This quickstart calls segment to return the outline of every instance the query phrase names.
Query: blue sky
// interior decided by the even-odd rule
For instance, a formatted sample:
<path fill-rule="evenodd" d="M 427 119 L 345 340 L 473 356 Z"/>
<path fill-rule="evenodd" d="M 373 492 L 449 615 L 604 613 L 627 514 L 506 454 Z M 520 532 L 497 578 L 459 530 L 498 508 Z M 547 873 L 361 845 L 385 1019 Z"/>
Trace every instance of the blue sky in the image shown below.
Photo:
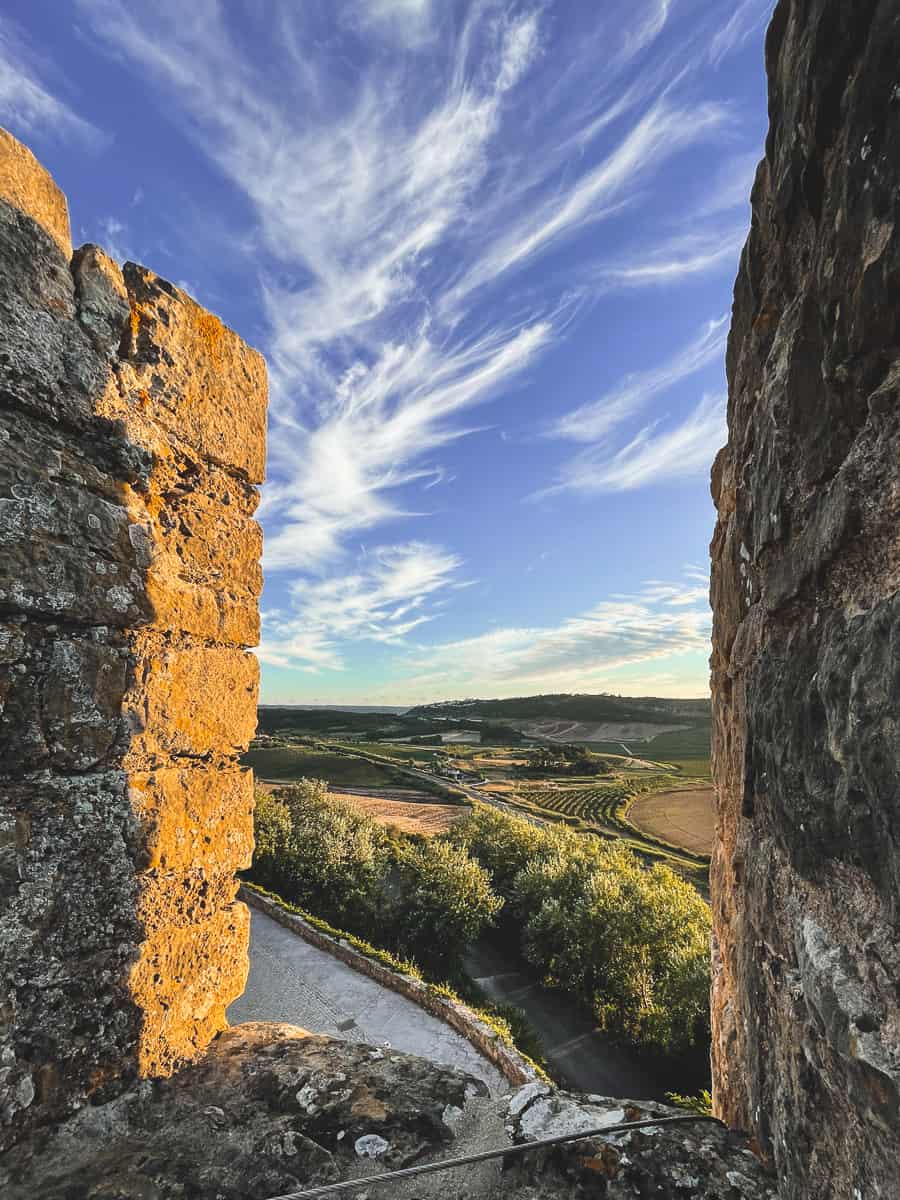
<path fill-rule="evenodd" d="M 734 275 L 749 219 L 748 193 L 766 129 L 762 43 L 770 0 L 156 0 L 6 0 L 0 8 L 0 120 L 34 149 L 70 197 L 74 242 L 95 241 L 183 286 L 268 356 L 270 367 L 269 475 L 260 512 L 266 535 L 262 699 L 269 702 L 411 703 L 449 697 L 561 691 L 697 696 L 708 693 L 707 549 L 713 522 L 708 469 L 724 437 L 724 348 Z"/>

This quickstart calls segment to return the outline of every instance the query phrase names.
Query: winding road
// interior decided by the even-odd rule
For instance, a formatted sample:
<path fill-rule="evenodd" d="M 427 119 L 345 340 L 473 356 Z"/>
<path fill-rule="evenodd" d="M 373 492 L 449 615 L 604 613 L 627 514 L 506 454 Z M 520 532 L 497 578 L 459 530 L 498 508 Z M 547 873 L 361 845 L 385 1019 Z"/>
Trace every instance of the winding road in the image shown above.
<path fill-rule="evenodd" d="M 387 989 L 301 938 L 256 909 L 251 908 L 250 972 L 244 994 L 230 1006 L 226 1015 L 232 1025 L 247 1021 L 287 1022 L 313 1032 L 384 1048 L 388 1047 L 461 1069 L 483 1080 L 494 1095 L 505 1094 L 511 1087 L 498 1071 L 460 1034 L 401 995 Z"/>
<path fill-rule="evenodd" d="M 597 1029 L 595 1021 L 577 1002 L 558 991 L 544 987 L 528 974 L 527 968 L 514 956 L 483 941 L 471 948 L 465 959 L 466 970 L 492 1000 L 510 1002 L 522 1009 L 540 1039 L 550 1072 L 559 1083 L 570 1090 L 635 1099 L 665 1100 L 666 1090 L 672 1090 L 678 1082 L 666 1077 L 625 1047 L 615 1045 Z"/>

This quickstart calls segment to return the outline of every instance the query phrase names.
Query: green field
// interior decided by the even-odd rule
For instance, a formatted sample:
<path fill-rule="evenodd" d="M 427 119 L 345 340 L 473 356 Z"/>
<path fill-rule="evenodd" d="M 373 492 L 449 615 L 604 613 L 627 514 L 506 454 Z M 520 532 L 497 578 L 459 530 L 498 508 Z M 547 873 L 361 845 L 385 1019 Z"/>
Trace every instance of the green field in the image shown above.
<path fill-rule="evenodd" d="M 673 766 L 677 767 L 683 775 L 703 779 L 711 779 L 710 761 L 708 756 L 704 758 L 693 758 L 675 759 L 669 760 Z"/>
<path fill-rule="evenodd" d="M 435 752 L 440 752 L 442 748 L 440 745 L 425 748 L 402 743 L 398 744 L 387 742 L 359 742 L 350 744 L 353 750 L 366 754 L 392 758 L 404 763 L 413 761 L 430 762 Z"/>
<path fill-rule="evenodd" d="M 324 753 L 298 746 L 266 746 L 251 748 L 243 757 L 244 764 L 252 767 L 259 778 L 269 780 L 295 780 L 303 777 L 323 779 L 333 786 L 372 787 L 410 786 L 408 777 L 379 764 L 373 763 L 361 758 L 335 753 Z"/>

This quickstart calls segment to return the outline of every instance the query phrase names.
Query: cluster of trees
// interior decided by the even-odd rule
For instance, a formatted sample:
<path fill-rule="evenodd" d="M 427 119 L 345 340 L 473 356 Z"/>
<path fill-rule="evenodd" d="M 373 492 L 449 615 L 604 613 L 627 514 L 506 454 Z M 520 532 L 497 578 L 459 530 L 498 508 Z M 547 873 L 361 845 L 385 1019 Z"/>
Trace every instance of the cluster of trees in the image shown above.
<path fill-rule="evenodd" d="M 710 910 L 693 887 L 672 870 L 661 863 L 648 867 L 621 843 L 578 834 L 563 826 L 539 827 L 489 808 L 480 808 L 446 835 L 452 843 L 465 850 L 488 871 L 494 889 L 505 902 L 500 920 L 508 935 L 518 937 L 525 957 L 538 969 L 546 983 L 574 993 L 593 1010 L 602 1028 L 631 1041 L 678 1053 L 709 1040 L 709 948 Z"/>
<path fill-rule="evenodd" d="M 519 769 L 519 773 L 529 775 L 542 774 L 597 775 L 610 773 L 611 769 L 607 760 L 589 751 L 585 746 L 576 744 L 544 744 L 529 753 L 527 766 Z"/>
<path fill-rule="evenodd" d="M 514 940 L 547 983 L 575 994 L 592 1009 L 603 1029 L 634 1042 L 680 1053 L 708 1039 L 708 953 L 710 922 L 708 909 L 694 888 L 665 865 L 646 866 L 623 845 L 573 833 L 565 827 L 542 827 L 482 806 L 442 837 L 428 840 L 393 834 L 347 804 L 329 798 L 324 783 L 304 781 L 275 795 L 259 794 L 256 815 L 257 846 L 252 874 L 258 881 L 327 920 L 450 978 L 459 970 L 466 947 L 493 924 L 502 937 Z"/>
<path fill-rule="evenodd" d="M 391 832 L 349 804 L 330 797 L 323 781 L 305 779 L 274 794 L 258 792 L 255 817 L 256 846 L 252 874 L 260 883 L 333 924 L 365 938 L 432 971 L 452 976 L 458 972 L 466 948 L 496 916 L 502 902 L 492 889 L 488 872 L 461 847 L 438 839 L 415 838 Z"/>

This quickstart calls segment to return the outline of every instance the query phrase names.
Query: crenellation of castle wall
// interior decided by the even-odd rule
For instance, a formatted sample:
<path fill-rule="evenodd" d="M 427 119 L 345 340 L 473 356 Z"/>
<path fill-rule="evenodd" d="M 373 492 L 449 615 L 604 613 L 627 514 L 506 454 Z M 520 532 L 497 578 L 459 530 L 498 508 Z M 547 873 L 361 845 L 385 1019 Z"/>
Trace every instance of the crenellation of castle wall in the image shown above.
<path fill-rule="evenodd" d="M 261 533 L 254 517 L 265 460 L 266 371 L 262 357 L 182 291 L 134 263 L 121 268 L 95 245 L 71 252 L 65 198 L 26 148 L 0 133 L 0 1146 L 139 1075 L 164 1075 L 196 1057 L 225 1023 L 225 1006 L 242 991 L 247 973 L 248 913 L 236 899 L 235 871 L 249 864 L 252 851 L 252 778 L 236 761 L 255 730 L 258 668 L 249 648 L 258 642 Z"/>

